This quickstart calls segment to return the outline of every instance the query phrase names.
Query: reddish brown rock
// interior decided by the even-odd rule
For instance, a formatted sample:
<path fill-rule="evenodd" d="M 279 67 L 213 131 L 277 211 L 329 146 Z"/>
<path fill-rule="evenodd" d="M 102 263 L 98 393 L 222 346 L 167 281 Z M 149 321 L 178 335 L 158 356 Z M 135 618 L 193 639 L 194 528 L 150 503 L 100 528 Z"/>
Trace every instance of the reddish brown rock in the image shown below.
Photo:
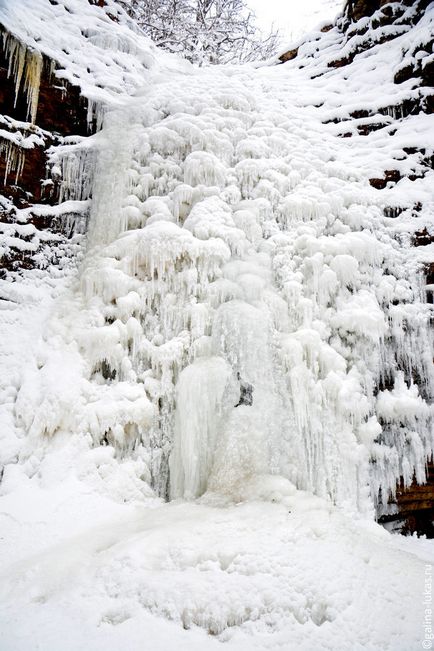
<path fill-rule="evenodd" d="M 384 189 L 389 182 L 395 183 L 399 181 L 402 177 L 398 170 L 385 170 L 384 174 L 384 178 L 370 178 L 369 182 L 371 186 L 377 189 Z"/>
<path fill-rule="evenodd" d="M 370 185 L 378 190 L 383 189 L 386 187 L 386 183 L 385 179 L 379 178 L 370 178 L 369 181 Z"/>
<path fill-rule="evenodd" d="M 410 487 L 406 488 L 400 487 L 397 492 L 397 497 L 396 501 L 399 509 L 400 517 L 405 520 L 402 533 L 407 534 L 419 533 L 417 535 L 425 535 L 430 538 L 434 538 L 434 465 L 432 457 L 427 464 L 427 480 L 426 484 L 418 485 L 415 480 Z"/>
<path fill-rule="evenodd" d="M 345 10 L 350 19 L 356 21 L 365 16 L 369 16 L 373 14 L 376 10 L 380 8 L 380 0 L 348 0 L 345 6 Z"/>
<path fill-rule="evenodd" d="M 43 57 L 43 69 L 40 83 L 38 109 L 36 116 L 36 123 L 40 128 L 63 136 L 70 135 L 88 135 L 89 131 L 87 120 L 87 101 L 81 97 L 79 88 L 71 85 L 64 81 L 57 79 L 54 75 L 50 75 L 50 62 L 47 57 Z M 3 48 L 0 46 L 0 113 L 24 122 L 28 121 L 27 112 L 27 100 L 24 93 L 20 93 L 15 101 L 15 84 L 13 79 L 7 75 L 8 65 Z"/>
<path fill-rule="evenodd" d="M 354 56 L 350 55 L 352 56 L 350 56 L 335 60 L 333 60 L 328 63 L 328 67 L 339 68 L 343 67 L 350 64 L 354 60 Z"/>
<path fill-rule="evenodd" d="M 47 150 L 50 146 L 59 142 L 63 136 L 79 135 L 84 136 L 94 129 L 94 125 L 88 125 L 87 116 L 87 101 L 81 97 L 79 88 L 58 79 L 50 72 L 53 68 L 52 62 L 44 56 L 40 83 L 38 107 L 34 127 L 28 123 L 28 111 L 26 95 L 21 91 L 16 99 L 14 78 L 8 77 L 8 64 L 3 47 L 4 41 L 0 36 L 0 114 L 13 119 L 2 123 L 2 129 L 12 132 L 18 131 L 25 137 L 37 132 L 40 143 L 32 147 L 17 147 L 15 152 L 19 153 L 24 163 L 18 176 L 12 168 L 6 176 L 6 155 L 0 156 L 0 172 L 1 194 L 11 201 L 7 209 L 3 208 L 0 213 L 0 222 L 12 224 L 16 221 L 15 209 L 28 208 L 35 204 L 56 204 L 58 200 L 58 184 L 47 178 Z M 2 276 L 9 271 L 17 271 L 30 268 L 36 264 L 34 247 L 15 247 L 11 246 L 0 262 L 0 272 Z M 49 217 L 34 216 L 29 218 L 29 223 L 34 225 L 38 231 L 47 231 L 45 238 L 50 239 L 49 232 L 59 231 L 59 225 Z M 25 237 L 17 234 L 20 240 L 25 241 Z M 14 124 L 14 121 L 28 124 Z"/>
<path fill-rule="evenodd" d="M 298 54 L 298 47 L 294 49 L 290 50 L 279 56 L 279 60 L 283 63 L 290 60 L 295 59 Z"/>

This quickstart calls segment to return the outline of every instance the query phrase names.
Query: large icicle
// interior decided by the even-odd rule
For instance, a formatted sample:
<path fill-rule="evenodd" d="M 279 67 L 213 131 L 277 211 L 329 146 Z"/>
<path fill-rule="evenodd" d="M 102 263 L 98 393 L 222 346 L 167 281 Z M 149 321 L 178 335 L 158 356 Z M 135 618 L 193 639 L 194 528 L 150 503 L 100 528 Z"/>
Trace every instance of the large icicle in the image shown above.
<path fill-rule="evenodd" d="M 35 123 L 38 104 L 40 83 L 43 66 L 43 59 L 41 53 L 35 49 L 31 49 L 8 32 L 4 31 L 3 36 L 4 49 L 9 62 L 8 69 L 8 77 L 13 76 L 15 83 L 15 106 L 22 86 L 27 98 L 27 118 L 30 118 L 31 122 Z"/>
<path fill-rule="evenodd" d="M 219 357 L 204 359 L 198 358 L 194 363 L 183 370 L 177 383 L 174 443 L 170 466 L 171 474 L 171 498 L 181 497 L 192 498 L 202 495 L 206 490 L 210 473 L 213 467 L 215 450 L 223 420 L 236 401 L 236 389 L 231 367 Z"/>

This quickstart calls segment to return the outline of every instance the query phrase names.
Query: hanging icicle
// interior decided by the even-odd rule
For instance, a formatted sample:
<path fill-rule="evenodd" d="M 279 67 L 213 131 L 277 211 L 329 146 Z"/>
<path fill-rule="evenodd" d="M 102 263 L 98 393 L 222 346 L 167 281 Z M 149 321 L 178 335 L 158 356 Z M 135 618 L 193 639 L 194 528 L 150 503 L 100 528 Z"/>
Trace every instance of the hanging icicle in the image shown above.
<path fill-rule="evenodd" d="M 25 154 L 23 149 L 10 140 L 0 140 L 0 154 L 5 157 L 5 170 L 3 182 L 6 186 L 9 175 L 13 172 L 15 172 L 15 184 L 17 184 L 23 170 L 25 162 Z"/>
<path fill-rule="evenodd" d="M 35 122 L 38 105 L 41 76 L 43 65 L 43 58 L 40 52 L 29 48 L 9 33 L 3 31 L 3 38 L 4 48 L 8 61 L 8 77 L 13 77 L 15 82 L 15 106 L 21 89 L 22 88 L 27 97 L 27 117 L 33 124 Z"/>

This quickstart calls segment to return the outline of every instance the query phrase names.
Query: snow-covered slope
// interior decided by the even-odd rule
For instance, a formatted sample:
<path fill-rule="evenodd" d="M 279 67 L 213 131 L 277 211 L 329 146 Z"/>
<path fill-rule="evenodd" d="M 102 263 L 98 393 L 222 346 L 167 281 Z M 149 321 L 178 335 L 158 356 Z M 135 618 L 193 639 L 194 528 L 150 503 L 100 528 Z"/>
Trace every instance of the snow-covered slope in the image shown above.
<path fill-rule="evenodd" d="M 423 44 L 432 30 L 434 10 L 431 4 L 417 24 L 387 44 L 360 50 L 345 67 L 330 66 L 347 46 L 340 26 L 306 40 L 294 62 L 274 67 L 225 67 L 199 70 L 158 53 L 119 13 L 110 18 L 115 6 L 95 7 L 82 0 L 12 2 L 0 15 L 13 40 L 7 40 L 14 74 L 41 53 L 58 63 L 57 75 L 79 86 L 99 115 L 99 133 L 62 142 L 51 150 L 52 174 L 61 176 L 61 197 L 77 211 L 90 209 L 89 229 L 75 268 L 69 256 L 67 265 L 7 275 L 3 282 L 8 337 L 4 339 L 5 379 L 2 511 L 8 533 L 4 556 L 10 564 L 1 581 L 8 606 L 5 649 L 37 648 L 58 649 L 60 630 L 69 632 L 60 648 L 118 648 L 121 638 L 138 650 L 145 630 L 152 649 L 211 648 L 219 643 L 203 630 L 236 648 L 353 649 L 417 649 L 424 634 L 418 617 L 424 567 L 421 558 L 432 557 L 432 547 L 413 543 L 408 552 L 372 521 L 380 494 L 384 507 L 398 480 L 424 482 L 426 458 L 432 453 L 432 351 L 429 328 L 432 306 L 427 303 L 423 269 L 432 261 L 433 245 L 414 247 L 415 233 L 433 231 L 433 172 L 424 161 L 433 151 L 432 117 L 421 111 L 403 115 L 385 109 L 425 93 L 410 79 L 397 86 L 393 76 L 415 43 Z M 12 621 L 23 611 L 28 615 L 19 635 L 12 630 Z M 60 27 L 54 37 L 48 27 L 54 21 Z M 80 627 L 65 622 L 64 610 Z M 36 95 L 29 93 L 30 117 Z M 23 45 L 37 48 L 30 57 Z"/>
<path fill-rule="evenodd" d="M 17 93 L 22 85 L 29 98 L 29 115 L 35 118 L 37 110 L 38 80 L 41 66 L 34 63 L 30 57 L 39 58 L 44 55 L 53 62 L 56 79 L 65 80 L 81 89 L 82 94 L 96 105 L 113 105 L 126 94 L 133 94 L 138 88 L 144 86 L 152 70 L 188 69 L 188 64 L 175 60 L 164 52 L 158 51 L 152 43 L 144 37 L 113 0 L 109 0 L 101 7 L 78 0 L 55 1 L 51 3 L 43 0 L 11 0 L 2 4 L 1 13 L 2 26 L 8 31 L 5 37 L 7 51 L 16 81 Z"/>

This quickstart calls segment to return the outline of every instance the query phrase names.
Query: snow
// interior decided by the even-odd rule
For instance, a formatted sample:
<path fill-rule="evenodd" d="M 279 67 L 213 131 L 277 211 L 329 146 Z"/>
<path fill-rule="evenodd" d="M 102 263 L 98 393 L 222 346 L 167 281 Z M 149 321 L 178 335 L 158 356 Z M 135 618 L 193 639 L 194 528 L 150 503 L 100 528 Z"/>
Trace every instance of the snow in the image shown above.
<path fill-rule="evenodd" d="M 21 175 L 25 161 L 25 153 L 23 150 L 31 149 L 36 146 L 44 144 L 46 132 L 37 127 L 33 127 L 32 132 L 26 136 L 24 132 L 28 130 L 28 124 L 16 121 L 5 116 L 0 116 L 0 122 L 15 131 L 10 131 L 0 128 L 0 152 L 4 153 L 6 161 L 4 178 L 3 182 L 6 184 L 11 171 L 15 171 L 15 183 L 17 183 Z"/>
<path fill-rule="evenodd" d="M 38 269 L 7 276 L 1 283 L 2 422 L 4 475 L 1 483 L 3 651 L 94 649 L 212 649 L 224 642 L 238 651 L 271 648 L 409 651 L 421 647 L 424 562 L 433 558 L 432 542 L 413 539 L 402 544 L 374 522 L 376 499 L 394 492 L 398 478 L 425 480 L 425 462 L 432 450 L 432 347 L 428 329 L 433 307 L 425 303 L 421 266 L 432 261 L 433 246 L 412 248 L 413 233 L 432 226 L 432 169 L 411 182 L 406 178 L 379 191 L 367 181 L 393 167 L 404 175 L 423 169 L 416 155 L 404 156 L 403 147 L 434 149 L 428 116 L 391 114 L 382 129 L 362 137 L 351 119 L 352 138 L 340 138 L 353 111 L 368 107 L 376 114 L 413 94 L 409 84 L 393 85 L 393 72 L 411 42 L 422 41 L 433 20 L 432 7 L 414 31 L 357 56 L 351 66 L 337 70 L 326 65 L 344 51 L 338 29 L 308 38 L 295 61 L 281 66 L 196 68 L 157 51 L 110 1 L 105 10 L 81 0 L 15 0 L 0 8 L 1 19 L 15 37 L 9 50 L 15 78 L 26 75 L 30 108 L 36 93 L 35 75 L 23 67 L 22 43 L 57 62 L 55 76 L 80 86 L 101 129 L 94 136 L 66 139 L 50 149 L 51 174 L 62 178 L 62 202 L 59 207 L 35 206 L 32 213 L 73 219 L 74 238 L 47 243 L 63 262 L 52 266 L 47 252 Z M 21 240 L 38 251 L 39 238 L 26 207 L 4 231 L 5 248 Z M 417 215 L 411 210 L 418 201 L 424 205 Z M 399 215 L 384 209 L 404 208 Z"/>
<path fill-rule="evenodd" d="M 9 520 L 9 543 L 2 555 L 8 565 L 2 577 L 1 592 L 13 597 L 2 614 L 2 620 L 19 622 L 19 626 L 3 625 L 2 648 L 6 651 L 27 651 L 43 640 L 44 649 L 93 649 L 128 647 L 162 649 L 217 649 L 222 642 L 239 651 L 268 648 L 321 649 L 417 649 L 420 642 L 420 600 L 412 597 L 422 593 L 425 563 L 432 559 L 432 541 L 413 540 L 399 546 L 391 535 L 373 523 L 356 521 L 319 499 L 298 491 L 284 479 L 260 477 L 243 496 L 250 501 L 228 506 L 178 502 L 160 505 L 143 501 L 121 505 L 94 494 L 65 467 L 65 457 L 58 448 L 51 461 L 66 473 L 61 487 L 56 490 L 48 482 L 37 488 L 15 476 L 15 490 L 2 498 L 4 518 Z"/>
<path fill-rule="evenodd" d="M 253 10 L 260 25 L 264 30 L 269 29 L 273 25 L 278 28 L 282 38 L 287 41 L 299 38 L 304 34 L 310 32 L 320 20 L 323 24 L 330 24 L 338 13 L 342 10 L 343 4 L 342 0 L 308 0 L 302 3 L 288 3 L 281 0 L 269 0 L 266 6 L 261 0 L 249 0 L 248 4 Z"/>
<path fill-rule="evenodd" d="M 106 104 L 118 101 L 123 94 L 136 92 L 146 81 L 150 70 L 160 67 L 157 61 L 157 49 L 140 32 L 112 0 L 103 9 L 85 3 L 81 0 L 67 0 L 54 4 L 48 2 L 28 0 L 12 0 L 1 5 L 2 24 L 10 32 L 5 37 L 7 54 L 9 58 L 10 74 L 14 75 L 17 94 L 22 82 L 28 99 L 29 116 L 33 122 L 36 117 L 36 109 L 43 54 L 55 62 L 54 74 L 58 80 L 64 80 L 75 86 L 79 86 L 84 96 L 91 100 L 88 116 L 98 122 Z M 158 51 L 158 59 L 162 62 L 162 68 L 188 70 L 190 65 Z"/>

